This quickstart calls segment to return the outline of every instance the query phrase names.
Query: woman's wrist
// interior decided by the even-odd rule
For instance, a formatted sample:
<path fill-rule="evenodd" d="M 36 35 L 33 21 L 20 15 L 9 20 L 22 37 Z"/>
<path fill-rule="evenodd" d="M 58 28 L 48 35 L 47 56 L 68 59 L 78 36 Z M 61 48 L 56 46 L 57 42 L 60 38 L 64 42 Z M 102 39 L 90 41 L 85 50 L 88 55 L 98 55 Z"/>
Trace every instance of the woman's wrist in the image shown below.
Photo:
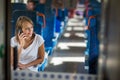
<path fill-rule="evenodd" d="M 18 45 L 18 50 L 22 50 L 23 48 L 23 46 L 22 45 Z"/>
<path fill-rule="evenodd" d="M 20 45 L 19 44 L 17 50 L 18 48 L 18 57 L 19 57 L 22 51 L 23 47 Z"/>
<path fill-rule="evenodd" d="M 23 45 L 18 45 L 18 48 L 23 48 Z"/>
<path fill-rule="evenodd" d="M 31 66 L 29 63 L 24 65 L 26 66 L 26 68 Z"/>

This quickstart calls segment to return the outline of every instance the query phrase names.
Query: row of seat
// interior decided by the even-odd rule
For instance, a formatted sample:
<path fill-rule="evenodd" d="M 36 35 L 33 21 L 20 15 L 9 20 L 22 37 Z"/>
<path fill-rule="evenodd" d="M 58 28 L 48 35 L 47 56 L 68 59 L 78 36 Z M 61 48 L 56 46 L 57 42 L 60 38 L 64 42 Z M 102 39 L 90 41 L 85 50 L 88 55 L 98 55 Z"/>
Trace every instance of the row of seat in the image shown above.
<path fill-rule="evenodd" d="M 49 54 L 47 55 L 52 55 L 52 53 L 54 49 L 54 48 L 56 45 L 60 36 L 65 28 L 67 21 L 68 12 L 67 9 L 58 9 L 54 10 L 52 9 L 50 4 L 51 2 L 51 0 L 47 0 L 46 4 L 39 4 L 35 11 L 30 11 L 26 10 L 26 5 L 23 3 L 11 3 L 12 9 L 12 21 L 11 19 L 12 26 L 12 30 L 11 28 L 12 32 L 11 30 L 12 34 L 11 37 L 15 35 L 15 25 L 18 17 L 21 16 L 26 16 L 30 18 L 30 20 L 31 18 L 34 24 L 34 31 L 38 34 L 39 34 L 44 38 L 45 42 L 45 51 Z M 40 65 L 39 71 L 43 71 L 45 67 L 45 66 L 47 63 L 47 61 L 48 63 L 47 58 L 42 65 L 41 67 Z"/>
<path fill-rule="evenodd" d="M 87 41 L 87 46 L 85 52 L 86 59 L 85 64 L 85 66 L 89 67 L 88 68 L 88 72 L 94 74 L 98 73 L 97 72 L 97 67 L 99 52 L 99 45 L 98 34 L 100 27 L 100 20 L 101 8 L 101 4 L 95 0 L 85 0 L 84 5 L 85 3 L 85 11 L 84 16 L 86 23 L 85 29 L 87 30 L 85 30 Z M 83 1 L 82 2 L 83 4 Z"/>

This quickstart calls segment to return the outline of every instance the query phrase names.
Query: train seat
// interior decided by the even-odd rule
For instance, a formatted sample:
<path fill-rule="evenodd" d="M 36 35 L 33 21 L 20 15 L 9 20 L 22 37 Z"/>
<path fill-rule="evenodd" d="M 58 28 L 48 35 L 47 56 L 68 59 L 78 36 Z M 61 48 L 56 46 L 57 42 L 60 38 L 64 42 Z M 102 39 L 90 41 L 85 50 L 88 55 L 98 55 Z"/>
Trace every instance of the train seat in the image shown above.
<path fill-rule="evenodd" d="M 48 53 L 50 56 L 57 42 L 57 38 L 56 40 L 57 36 L 55 36 L 55 30 L 56 20 L 55 13 L 53 13 L 52 8 L 47 6 L 45 5 L 47 4 L 38 4 L 36 7 L 35 11 L 36 9 L 36 11 L 44 14 L 46 19 L 46 25 L 43 29 L 42 27 L 42 33 L 41 34 L 43 37 L 45 41 L 45 46 L 46 52 L 51 52 L 49 53 Z"/>
<path fill-rule="evenodd" d="M 26 4 L 22 3 L 11 3 L 12 11 L 13 12 L 16 10 L 28 10 L 26 8 Z"/>
<path fill-rule="evenodd" d="M 44 71 L 44 70 L 48 63 L 48 53 L 46 51 L 45 54 L 43 62 L 40 64 L 39 63 L 38 72 L 43 71 Z"/>

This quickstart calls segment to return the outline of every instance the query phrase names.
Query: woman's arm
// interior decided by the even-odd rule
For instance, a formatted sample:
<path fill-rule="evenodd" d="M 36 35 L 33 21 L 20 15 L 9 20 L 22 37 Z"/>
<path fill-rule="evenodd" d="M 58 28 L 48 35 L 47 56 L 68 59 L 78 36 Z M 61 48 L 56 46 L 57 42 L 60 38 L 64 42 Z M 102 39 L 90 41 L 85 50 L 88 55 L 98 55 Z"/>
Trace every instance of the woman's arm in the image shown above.
<path fill-rule="evenodd" d="M 21 53 L 23 48 L 24 47 L 20 46 L 17 48 L 18 52 L 17 50 L 18 54 L 18 61 L 19 63 Z"/>
<path fill-rule="evenodd" d="M 18 65 L 20 69 L 24 69 L 31 66 L 34 66 L 43 62 L 45 54 L 44 45 L 43 43 L 39 48 L 38 51 L 38 58 L 35 60 L 27 64 L 23 64 L 19 63 Z"/>

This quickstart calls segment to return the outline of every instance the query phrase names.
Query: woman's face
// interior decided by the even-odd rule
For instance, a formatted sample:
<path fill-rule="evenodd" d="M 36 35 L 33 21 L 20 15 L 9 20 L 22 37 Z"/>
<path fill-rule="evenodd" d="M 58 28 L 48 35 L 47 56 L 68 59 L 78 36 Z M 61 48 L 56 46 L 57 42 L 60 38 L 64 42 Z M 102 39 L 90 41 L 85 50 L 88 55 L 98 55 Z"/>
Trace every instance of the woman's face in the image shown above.
<path fill-rule="evenodd" d="M 23 23 L 23 25 L 22 30 L 24 34 L 26 37 L 27 38 L 28 38 L 32 37 L 33 31 L 33 25 L 31 23 L 27 22 Z"/>

